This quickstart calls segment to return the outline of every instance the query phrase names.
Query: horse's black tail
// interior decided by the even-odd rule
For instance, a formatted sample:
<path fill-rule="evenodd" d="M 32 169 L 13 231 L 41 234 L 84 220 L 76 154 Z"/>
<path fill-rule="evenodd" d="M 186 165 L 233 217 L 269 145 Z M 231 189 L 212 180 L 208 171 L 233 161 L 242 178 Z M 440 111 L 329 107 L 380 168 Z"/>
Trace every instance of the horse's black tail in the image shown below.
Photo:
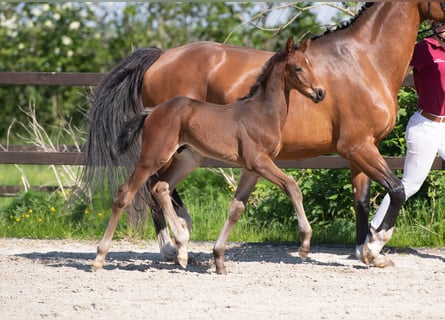
<path fill-rule="evenodd" d="M 118 153 L 122 154 L 126 153 L 135 142 L 144 124 L 145 119 L 149 112 L 143 112 L 135 117 L 124 123 L 124 124 L 120 131 L 117 140 Z"/>
<path fill-rule="evenodd" d="M 125 121 L 141 113 L 144 108 L 141 97 L 143 76 L 148 69 L 164 52 L 157 48 L 145 48 L 134 51 L 108 73 L 96 90 L 92 105 L 88 115 L 89 125 L 88 137 L 84 149 L 86 156 L 83 171 L 81 177 L 83 188 L 93 192 L 99 189 L 105 197 L 112 197 L 116 194 L 118 186 L 127 178 L 139 156 L 140 150 L 139 142 L 128 146 L 123 154 L 116 151 L 118 134 Z M 107 185 L 109 193 L 103 193 Z"/>

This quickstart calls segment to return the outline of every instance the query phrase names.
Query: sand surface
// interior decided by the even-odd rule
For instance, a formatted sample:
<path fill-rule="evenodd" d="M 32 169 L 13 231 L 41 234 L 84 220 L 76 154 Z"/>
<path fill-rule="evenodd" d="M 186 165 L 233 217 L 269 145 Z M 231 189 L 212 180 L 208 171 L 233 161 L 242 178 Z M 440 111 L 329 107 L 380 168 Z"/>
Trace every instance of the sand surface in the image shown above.
<path fill-rule="evenodd" d="M 397 266 L 384 269 L 366 267 L 354 258 L 354 247 L 332 246 L 314 246 L 309 259 L 303 262 L 298 256 L 297 245 L 271 244 L 231 243 L 226 255 L 227 276 L 216 275 L 212 255 L 213 242 L 192 242 L 189 247 L 193 260 L 186 271 L 171 263 L 163 262 L 156 242 L 134 241 L 114 241 L 104 269 L 94 273 L 89 270 L 95 255 L 96 243 L 71 240 L 0 239 L 0 319 L 95 319 L 135 320 L 140 319 L 365 319 L 445 319 L 445 249 L 421 249 L 393 250 L 387 252 Z"/>

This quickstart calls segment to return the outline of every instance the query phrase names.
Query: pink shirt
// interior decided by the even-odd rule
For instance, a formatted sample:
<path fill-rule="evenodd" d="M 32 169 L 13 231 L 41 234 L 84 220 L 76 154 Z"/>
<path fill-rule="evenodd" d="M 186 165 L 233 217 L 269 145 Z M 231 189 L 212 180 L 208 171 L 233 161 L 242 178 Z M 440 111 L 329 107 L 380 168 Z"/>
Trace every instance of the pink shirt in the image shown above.
<path fill-rule="evenodd" d="M 423 110 L 432 114 L 440 116 L 445 116 L 445 49 L 436 39 L 428 38 L 416 44 L 411 63 L 410 63 L 413 68 L 414 83 L 419 97 L 418 102 L 418 107 Z"/>

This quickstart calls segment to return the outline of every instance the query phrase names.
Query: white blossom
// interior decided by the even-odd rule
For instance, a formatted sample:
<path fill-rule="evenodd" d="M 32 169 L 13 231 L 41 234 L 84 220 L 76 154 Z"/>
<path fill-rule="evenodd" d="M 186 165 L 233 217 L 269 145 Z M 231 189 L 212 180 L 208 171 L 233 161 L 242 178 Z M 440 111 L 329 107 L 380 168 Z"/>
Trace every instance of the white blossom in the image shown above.
<path fill-rule="evenodd" d="M 53 16 L 56 21 L 59 21 L 61 19 L 61 15 L 58 13 L 54 13 L 54 15 Z"/>
<path fill-rule="evenodd" d="M 64 10 L 73 8 L 72 7 L 72 4 L 69 2 L 65 2 L 62 6 L 63 11 Z"/>
<path fill-rule="evenodd" d="M 74 21 L 69 24 L 69 29 L 72 30 L 77 30 L 80 26 L 80 22 L 78 21 Z"/>
<path fill-rule="evenodd" d="M 74 54 L 75 53 L 71 50 L 68 50 L 67 53 L 67 57 L 72 57 Z"/>
<path fill-rule="evenodd" d="M 73 41 L 72 40 L 70 37 L 66 36 L 62 36 L 62 42 L 63 44 L 69 46 L 67 45 L 71 45 Z"/>
<path fill-rule="evenodd" d="M 32 7 L 31 13 L 33 16 L 38 17 L 42 14 L 42 12 L 39 8 L 35 7 L 33 9 Z"/>
<path fill-rule="evenodd" d="M 43 3 L 42 10 L 45 11 L 49 11 L 50 9 L 50 8 L 49 4 L 45 3 L 44 5 Z"/>
<path fill-rule="evenodd" d="M 17 23 L 16 18 L 17 17 L 13 16 L 9 19 L 2 19 L 2 21 L 0 21 L 0 26 L 5 28 L 8 29 L 16 29 L 17 27 Z"/>
<path fill-rule="evenodd" d="M 22 50 L 26 47 L 25 46 L 23 43 L 19 43 L 18 45 L 18 49 L 21 50 Z"/>
<path fill-rule="evenodd" d="M 46 27 L 51 28 L 53 27 L 53 24 L 51 20 L 46 20 L 44 24 Z"/>

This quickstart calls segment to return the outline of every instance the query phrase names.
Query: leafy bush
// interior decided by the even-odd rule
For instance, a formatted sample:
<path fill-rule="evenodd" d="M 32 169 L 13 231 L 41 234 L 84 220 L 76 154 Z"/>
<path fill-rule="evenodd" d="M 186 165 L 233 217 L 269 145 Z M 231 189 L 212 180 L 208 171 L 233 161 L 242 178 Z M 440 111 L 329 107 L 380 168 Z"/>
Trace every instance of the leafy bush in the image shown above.
<path fill-rule="evenodd" d="M 94 230 L 93 234 L 98 234 L 104 230 L 106 221 L 104 211 L 91 209 L 91 205 L 79 200 L 69 202 L 68 206 L 63 194 L 60 192 L 49 193 L 45 192 L 39 192 L 30 190 L 22 193 L 4 208 L 0 208 L 0 223 L 2 232 L 0 236 L 7 237 L 57 238 L 67 238 L 75 236 L 82 236 Z"/>

